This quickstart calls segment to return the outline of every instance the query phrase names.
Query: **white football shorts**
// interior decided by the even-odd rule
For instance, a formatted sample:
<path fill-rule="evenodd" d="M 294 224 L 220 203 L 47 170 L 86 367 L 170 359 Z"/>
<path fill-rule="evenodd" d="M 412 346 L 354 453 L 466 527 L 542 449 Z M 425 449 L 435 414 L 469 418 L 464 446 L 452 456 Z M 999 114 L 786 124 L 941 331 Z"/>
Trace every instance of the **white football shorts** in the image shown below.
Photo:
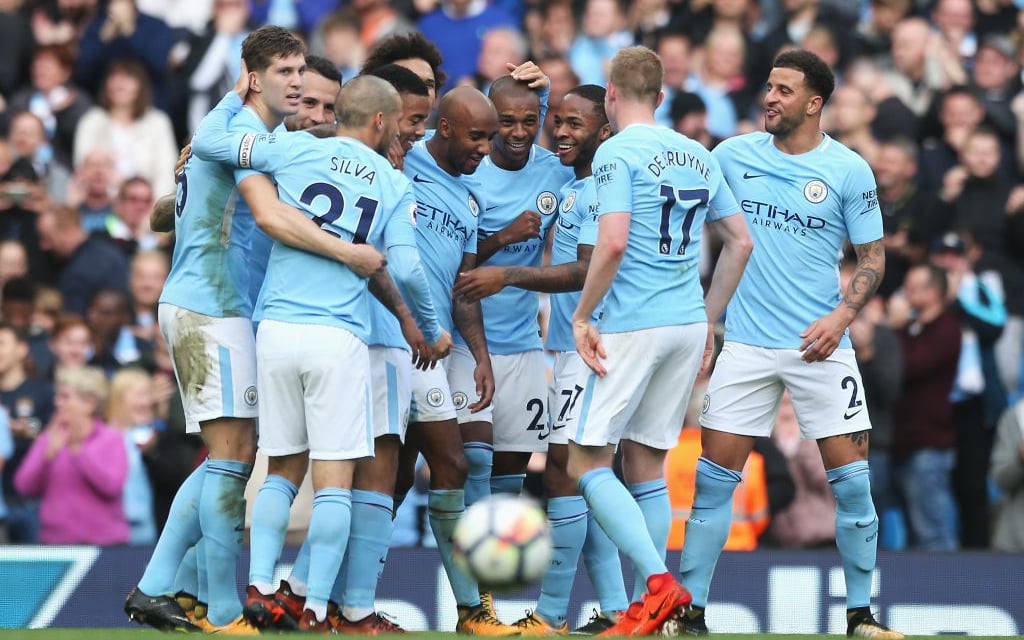
<path fill-rule="evenodd" d="M 412 365 L 410 352 L 399 348 L 378 345 L 369 347 L 373 414 L 373 434 L 375 438 L 387 435 L 394 435 L 404 442 L 407 427 L 412 396 Z"/>
<path fill-rule="evenodd" d="M 255 418 L 258 412 L 257 402 L 256 348 L 251 319 L 239 317 L 223 318 L 207 316 L 167 303 L 160 303 L 158 310 L 158 321 L 169 351 L 180 390 L 186 421 L 186 433 L 200 433 L 200 423 L 222 417 Z"/>
<path fill-rule="evenodd" d="M 729 433 L 753 436 L 768 436 L 772 433 L 783 391 L 789 390 L 803 439 L 816 439 L 871 429 L 861 378 L 852 348 L 838 349 L 824 362 L 806 363 L 797 349 L 773 349 L 726 341 L 716 363 L 703 404 L 701 423 L 704 427 Z"/>
<path fill-rule="evenodd" d="M 570 433 L 574 431 L 578 420 L 584 386 L 590 370 L 576 351 L 569 352 L 555 352 L 552 374 L 548 387 L 549 412 L 551 429 L 548 443 L 565 445 L 568 441 Z"/>

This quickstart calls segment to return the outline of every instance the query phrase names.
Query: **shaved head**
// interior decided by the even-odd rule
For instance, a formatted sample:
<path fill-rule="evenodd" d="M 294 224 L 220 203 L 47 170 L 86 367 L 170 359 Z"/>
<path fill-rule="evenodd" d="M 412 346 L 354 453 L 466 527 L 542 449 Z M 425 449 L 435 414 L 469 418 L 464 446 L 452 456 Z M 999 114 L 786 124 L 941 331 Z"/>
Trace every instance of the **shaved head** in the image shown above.
<path fill-rule="evenodd" d="M 497 102 L 502 99 L 510 98 L 515 99 L 531 97 L 536 100 L 539 108 L 539 94 L 529 88 L 528 83 L 513 79 L 511 75 L 505 75 L 495 80 L 492 84 L 489 90 L 488 95 L 492 101 Z"/>
<path fill-rule="evenodd" d="M 366 126 L 371 118 L 382 112 L 386 118 L 395 119 L 402 109 L 400 96 L 391 84 L 384 80 L 373 76 L 357 76 L 343 85 L 336 104 L 336 113 L 338 126 L 355 129 Z"/>
<path fill-rule="evenodd" d="M 453 175 L 473 173 L 484 157 L 490 153 L 490 141 L 497 132 L 497 115 L 491 100 L 473 87 L 459 86 L 445 94 L 440 101 L 437 134 L 429 143 L 437 152 L 432 151 L 443 169 Z"/>
<path fill-rule="evenodd" d="M 489 117 L 494 117 L 494 108 L 491 100 L 477 89 L 467 86 L 459 86 L 446 93 L 442 98 L 439 105 L 439 119 L 445 119 L 450 122 L 467 122 Z"/>

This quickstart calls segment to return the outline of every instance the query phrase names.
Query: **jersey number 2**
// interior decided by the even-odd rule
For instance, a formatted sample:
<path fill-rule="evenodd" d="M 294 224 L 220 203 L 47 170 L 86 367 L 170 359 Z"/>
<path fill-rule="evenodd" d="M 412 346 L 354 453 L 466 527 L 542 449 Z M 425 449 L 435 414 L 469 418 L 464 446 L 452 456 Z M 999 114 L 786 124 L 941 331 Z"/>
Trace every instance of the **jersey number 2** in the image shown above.
<path fill-rule="evenodd" d="M 304 190 L 300 197 L 300 202 L 308 206 L 318 197 L 322 196 L 327 198 L 329 203 L 328 211 L 321 216 L 314 215 L 312 218 L 315 223 L 322 228 L 335 222 L 340 218 L 344 211 L 345 205 L 345 198 L 341 191 L 334 185 L 320 182 L 311 184 Z M 360 211 L 360 216 L 352 240 L 356 244 L 365 243 L 375 214 L 379 205 L 379 201 L 361 195 L 354 204 Z M 328 229 L 322 229 L 338 237 L 338 234 Z"/>

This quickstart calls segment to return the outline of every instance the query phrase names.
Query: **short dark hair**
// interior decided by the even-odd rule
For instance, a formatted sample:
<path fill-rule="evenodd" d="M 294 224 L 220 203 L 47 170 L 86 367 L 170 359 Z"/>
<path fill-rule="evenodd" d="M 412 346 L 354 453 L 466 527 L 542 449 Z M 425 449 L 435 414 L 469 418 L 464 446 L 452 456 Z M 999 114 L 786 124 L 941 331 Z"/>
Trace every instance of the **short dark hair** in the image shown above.
<path fill-rule="evenodd" d="M 328 80 L 337 82 L 341 84 L 343 80 L 341 73 L 335 64 L 327 58 L 316 55 L 306 55 L 305 60 L 308 71 L 312 71 Z"/>
<path fill-rule="evenodd" d="M 692 113 L 706 113 L 707 109 L 706 104 L 699 94 L 685 91 L 679 91 L 673 98 L 670 105 L 670 117 L 674 123 Z"/>
<path fill-rule="evenodd" d="M 835 77 L 828 65 L 817 55 L 809 51 L 801 49 L 797 49 L 780 53 L 773 62 L 773 68 L 788 68 L 803 72 L 806 86 L 815 94 L 821 96 L 823 103 L 828 101 L 835 88 Z"/>
<path fill-rule="evenodd" d="M 30 278 L 24 277 L 19 278 L 14 278 L 3 284 L 2 291 L 2 299 L 6 301 L 16 301 L 29 302 L 34 304 L 37 290 L 35 283 Z"/>
<path fill-rule="evenodd" d="M 363 71 L 361 75 L 371 75 L 382 79 L 388 82 L 401 94 L 410 94 L 420 96 L 430 96 L 429 89 L 425 82 L 415 73 L 400 65 L 393 63 Z"/>
<path fill-rule="evenodd" d="M 575 87 L 566 93 L 566 95 L 576 95 L 592 103 L 594 113 L 598 116 L 601 121 L 602 125 L 608 121 L 605 109 L 605 101 L 606 89 L 602 86 L 591 84 L 585 84 Z"/>
<path fill-rule="evenodd" d="M 265 25 L 248 34 L 242 43 L 242 57 L 246 64 L 248 71 L 265 71 L 270 65 L 274 57 L 285 57 L 295 54 L 305 54 L 305 46 L 289 30 L 273 25 Z"/>
<path fill-rule="evenodd" d="M 432 68 L 439 95 L 441 87 L 445 85 L 448 76 L 440 69 L 444 59 L 436 45 L 419 32 L 411 32 L 403 34 L 395 34 L 378 41 L 369 51 L 362 70 L 372 69 L 401 60 L 412 58 L 421 58 Z"/>
<path fill-rule="evenodd" d="M 110 109 L 111 103 L 106 86 L 107 79 L 114 74 L 122 74 L 134 78 L 139 85 L 137 94 L 132 107 L 132 117 L 139 120 L 153 105 L 152 79 L 150 73 L 145 66 L 136 59 L 128 58 L 120 58 L 112 61 L 107 68 L 103 84 L 100 89 L 97 102 L 105 111 Z"/>

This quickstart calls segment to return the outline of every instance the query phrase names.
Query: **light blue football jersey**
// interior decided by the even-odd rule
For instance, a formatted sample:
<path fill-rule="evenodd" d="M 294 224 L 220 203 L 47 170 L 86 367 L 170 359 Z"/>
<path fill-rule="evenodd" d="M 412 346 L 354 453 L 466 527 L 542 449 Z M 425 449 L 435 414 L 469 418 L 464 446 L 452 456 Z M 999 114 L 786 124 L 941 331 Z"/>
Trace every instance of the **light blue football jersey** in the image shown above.
<path fill-rule="evenodd" d="M 596 245 L 598 230 L 598 209 L 597 194 L 592 175 L 580 180 L 573 178 L 561 188 L 559 213 L 554 228 L 551 257 L 551 266 L 577 261 L 577 245 Z M 572 351 L 576 348 L 572 330 L 572 316 L 578 304 L 581 292 L 576 291 L 551 294 L 546 347 L 550 351 Z"/>
<path fill-rule="evenodd" d="M 408 228 L 412 207 L 412 194 L 408 179 L 392 169 L 387 160 L 361 142 L 351 138 L 339 137 L 322 139 L 305 132 L 245 136 L 238 148 L 242 164 L 274 175 L 282 201 L 304 211 L 326 232 L 356 243 L 388 245 L 392 236 Z M 333 326 L 348 330 L 365 342 L 370 341 L 370 314 L 366 293 L 367 281 L 339 262 L 276 242 L 271 252 L 254 319 Z"/>
<path fill-rule="evenodd" d="M 698 264 L 704 219 L 720 219 L 740 212 L 716 161 L 703 146 L 683 135 L 661 126 L 633 123 L 599 146 L 593 161 L 594 176 L 599 202 L 599 214 L 630 212 L 631 216 L 627 248 L 616 276 L 606 296 L 598 327 L 603 332 L 623 332 L 706 321 Z"/>
<path fill-rule="evenodd" d="M 265 277 L 267 264 L 274 240 L 257 225 L 254 225 L 250 244 L 248 266 L 250 281 L 250 295 L 254 306 Z M 283 133 L 287 131 L 283 123 L 274 129 L 274 133 Z M 241 173 L 236 175 L 236 183 L 240 183 L 248 174 Z"/>
<path fill-rule="evenodd" d="M 463 176 L 462 180 L 479 199 L 483 207 L 478 220 L 478 240 L 482 240 L 508 226 L 524 211 L 531 210 L 541 214 L 540 237 L 502 247 L 482 264 L 503 267 L 540 267 L 546 238 L 558 214 L 558 192 L 572 174 L 572 169 L 561 164 L 555 155 L 535 144 L 525 167 L 517 171 L 509 171 L 496 166 L 489 156 L 484 159 L 474 174 Z M 537 292 L 514 287 L 506 287 L 494 295 L 481 299 L 481 305 L 488 349 L 491 354 L 505 355 L 543 349 L 537 319 L 539 311 L 539 296 Z M 463 337 L 456 335 L 456 341 L 464 345 Z"/>
<path fill-rule="evenodd" d="M 202 314 L 214 317 L 252 317 L 254 300 L 250 297 L 251 277 L 248 261 L 251 239 L 255 225 L 248 207 L 236 188 L 236 183 L 248 175 L 246 171 L 236 172 L 234 167 L 211 160 L 205 160 L 193 155 L 186 163 L 182 176 L 178 183 L 175 222 L 176 241 L 172 257 L 172 265 L 159 300 Z M 252 109 L 245 107 L 229 122 L 228 131 L 232 133 L 267 132 L 266 126 Z M 240 99 L 235 95 L 235 102 L 240 104 Z"/>
<path fill-rule="evenodd" d="M 874 177 L 867 163 L 859 155 L 826 135 L 815 149 L 800 155 L 785 154 L 774 145 L 772 134 L 757 132 L 722 141 L 713 154 L 721 166 L 745 216 L 755 247 L 737 290 L 728 307 L 726 317 L 726 339 L 767 348 L 798 349 L 803 340 L 798 336 L 815 320 L 829 313 L 840 303 L 839 264 L 846 237 L 855 245 L 880 239 L 883 233 Z M 849 337 L 844 335 L 839 347 L 850 348 Z"/>
<path fill-rule="evenodd" d="M 479 204 L 462 181 L 441 169 L 426 148 L 426 141 L 418 141 L 405 156 L 404 174 L 411 180 L 416 203 L 416 238 L 422 264 L 429 282 L 431 299 L 442 327 L 449 333 L 453 333 L 452 300 L 452 288 L 465 253 L 477 254 L 477 218 L 479 214 Z"/>

